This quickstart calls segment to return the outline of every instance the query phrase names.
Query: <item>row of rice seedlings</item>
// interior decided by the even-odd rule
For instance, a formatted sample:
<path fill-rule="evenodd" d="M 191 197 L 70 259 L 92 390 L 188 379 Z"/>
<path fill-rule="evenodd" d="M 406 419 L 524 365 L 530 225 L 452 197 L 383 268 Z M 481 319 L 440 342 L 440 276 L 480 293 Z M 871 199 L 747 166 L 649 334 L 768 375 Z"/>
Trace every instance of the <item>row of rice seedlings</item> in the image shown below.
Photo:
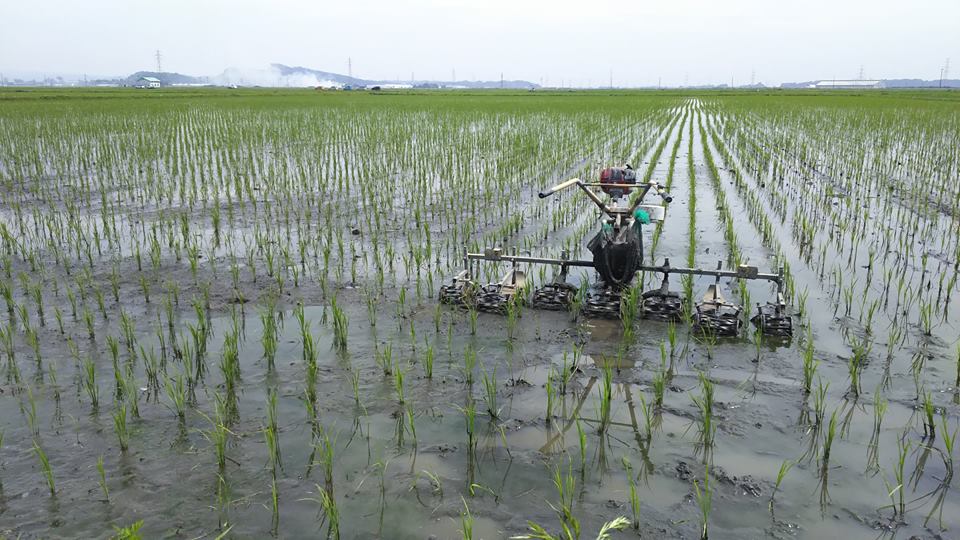
<path fill-rule="evenodd" d="M 881 273 L 884 277 L 884 297 L 888 293 L 893 276 L 900 276 L 896 312 L 901 311 L 900 305 L 905 301 L 910 305 L 910 297 L 904 297 L 903 291 L 918 291 L 903 276 L 915 275 L 923 283 L 923 275 L 914 274 L 906 264 L 911 260 L 910 256 L 897 258 L 894 262 L 896 268 L 887 267 L 890 249 L 873 241 L 869 249 L 854 249 L 861 238 L 878 238 L 882 243 L 894 238 L 898 243 L 898 252 L 903 253 L 913 250 L 916 243 L 912 241 L 904 242 L 903 230 L 915 232 L 917 227 L 889 226 L 896 223 L 897 219 L 890 216 L 902 215 L 902 208 L 896 205 L 874 209 L 873 197 L 863 199 L 867 202 L 871 213 L 882 216 L 882 219 L 861 219 L 861 213 L 852 214 L 852 219 L 832 210 L 834 206 L 828 204 L 823 207 L 831 209 L 830 217 L 841 231 L 841 235 L 834 235 L 832 227 L 827 229 L 831 232 L 830 238 L 843 247 L 842 239 L 852 234 L 854 241 L 848 244 L 846 268 L 856 273 L 860 271 L 858 267 L 852 266 L 861 252 L 867 251 L 868 263 L 865 267 L 868 281 L 878 262 L 884 263 L 884 269 Z M 939 272 L 939 286 L 926 288 L 923 293 L 928 299 L 921 297 L 919 301 L 919 326 L 924 335 L 932 331 L 932 310 L 934 293 L 939 304 L 945 308 L 946 304 L 939 302 L 944 296 L 949 297 L 949 292 L 956 281 L 946 272 Z M 882 304 L 877 298 L 868 302 L 862 302 L 860 321 L 871 330 L 873 315 Z M 864 228 L 867 223 L 885 227 L 887 230 L 875 235 L 867 234 Z M 855 182 L 849 182 L 845 189 L 849 188 L 856 192 L 862 190 L 863 186 Z M 918 253 L 914 260 L 919 259 L 923 267 L 927 266 L 925 253 Z M 881 202 L 888 204 L 891 199 L 887 197 L 880 197 Z M 873 256 L 877 253 L 885 253 L 882 260 Z M 803 204 L 809 198 L 798 197 L 798 201 Z M 945 236 L 938 234 L 929 235 L 942 240 Z M 929 221 L 920 223 L 923 228 L 929 227 Z M 859 213 L 861 206 L 854 204 L 850 208 L 857 208 Z M 857 227 L 852 232 L 849 224 Z M 826 253 L 825 248 L 820 250 L 821 255 Z M 888 300 L 884 300 L 885 307 Z"/>

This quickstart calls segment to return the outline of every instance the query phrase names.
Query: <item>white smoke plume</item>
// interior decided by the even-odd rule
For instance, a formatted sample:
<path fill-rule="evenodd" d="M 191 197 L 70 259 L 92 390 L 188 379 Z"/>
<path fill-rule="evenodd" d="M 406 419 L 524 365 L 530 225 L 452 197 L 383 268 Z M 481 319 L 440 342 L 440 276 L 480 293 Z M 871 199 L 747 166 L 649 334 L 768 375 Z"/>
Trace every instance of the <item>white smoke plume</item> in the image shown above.
<path fill-rule="evenodd" d="M 303 88 L 308 87 L 341 88 L 343 84 L 330 80 L 323 80 L 312 74 L 299 72 L 283 75 L 277 67 L 273 66 L 266 69 L 230 67 L 219 75 L 211 77 L 211 82 L 218 85 L 229 86 L 233 85 L 240 86 L 282 87 Z"/>

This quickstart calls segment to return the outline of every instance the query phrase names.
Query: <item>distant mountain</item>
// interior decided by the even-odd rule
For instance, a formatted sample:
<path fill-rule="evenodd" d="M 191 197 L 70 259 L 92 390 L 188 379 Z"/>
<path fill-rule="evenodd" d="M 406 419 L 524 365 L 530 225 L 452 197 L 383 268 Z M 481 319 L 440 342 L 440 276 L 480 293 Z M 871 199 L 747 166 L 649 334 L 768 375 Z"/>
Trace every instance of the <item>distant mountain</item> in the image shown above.
<path fill-rule="evenodd" d="M 142 77 L 153 77 L 159 79 L 163 86 L 176 85 L 193 85 L 210 84 L 208 77 L 197 77 L 171 72 L 138 71 L 121 80 L 121 85 L 132 86 L 136 86 Z"/>

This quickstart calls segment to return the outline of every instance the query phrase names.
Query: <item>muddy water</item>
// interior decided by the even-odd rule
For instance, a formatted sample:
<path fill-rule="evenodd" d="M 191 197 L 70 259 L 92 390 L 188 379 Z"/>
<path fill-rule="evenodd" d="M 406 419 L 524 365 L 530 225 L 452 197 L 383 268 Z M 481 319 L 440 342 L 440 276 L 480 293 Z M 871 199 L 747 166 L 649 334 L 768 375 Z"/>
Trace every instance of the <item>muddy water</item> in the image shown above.
<path fill-rule="evenodd" d="M 633 341 L 624 341 L 619 322 L 575 320 L 568 314 L 525 310 L 511 339 L 503 316 L 480 314 L 473 333 L 467 312 L 442 306 L 438 325 L 434 298 L 415 298 L 411 282 L 404 316 L 391 299 L 377 305 L 375 326 L 369 321 L 360 290 L 342 287 L 336 291 L 350 321 L 347 351 L 334 349 L 327 300 L 315 284 L 305 283 L 298 292 L 306 299 L 305 317 L 319 343 L 318 419 L 333 448 L 332 486 L 343 538 L 459 538 L 468 506 L 475 538 L 504 538 L 524 532 L 528 519 L 558 531 L 556 472 L 574 479 L 573 508 L 587 538 L 613 517 L 630 515 L 630 483 L 635 481 L 640 503 L 640 535 L 650 538 L 697 538 L 701 519 L 694 488 L 709 482 L 713 498 L 708 524 L 711 538 L 875 538 L 894 526 L 890 505 L 899 440 L 910 441 L 903 470 L 908 514 L 892 536 L 931 538 L 941 534 L 937 514 L 924 524 L 948 472 L 938 450 L 925 450 L 911 364 L 918 345 L 902 347 L 886 362 L 882 335 L 862 378 L 863 396 L 852 400 L 848 389 L 849 321 L 835 317 L 831 292 L 799 258 L 786 226 L 777 230 L 782 250 L 799 283 L 811 290 L 808 305 L 825 394 L 827 420 L 836 412 L 837 431 L 829 463 L 822 464 L 823 431 L 810 423 L 814 398 L 800 390 L 804 327 L 793 340 L 764 340 L 757 346 L 747 338 L 704 342 L 679 327 L 676 348 L 666 345 L 668 359 L 661 365 L 661 347 L 670 330 L 663 322 L 639 321 Z M 95 538 L 142 518 L 146 537 L 215 537 L 230 526 L 230 538 L 317 537 L 327 530 L 316 497 L 326 483 L 304 404 L 304 366 L 298 325 L 291 310 L 292 296 L 284 305 L 275 370 L 268 369 L 260 342 L 262 328 L 256 306 L 214 296 L 208 379 L 181 423 L 162 391 L 141 388 L 140 419 L 130 419 L 130 449 L 121 453 L 113 430 L 110 358 L 98 357 L 101 404 L 96 410 L 82 390 L 80 369 L 65 350 L 41 371 L 33 368 L 27 346 L 17 348 L 21 369 L 31 385 L 3 385 L 0 532 L 14 537 Z M 670 211 L 656 255 L 680 263 L 686 259 L 690 122 L 694 122 L 692 153 L 697 192 L 696 261 L 708 267 L 728 253 L 705 168 L 699 123 L 707 114 L 691 100 L 686 122 L 676 124 L 655 167 L 655 178 L 665 176 L 674 140 L 680 137 Z M 214 394 L 224 390 L 216 364 L 233 321 L 241 325 L 239 415 L 232 424 L 221 477 L 209 439 Z M 956 419 L 949 348 L 933 345 L 920 379 L 951 427 Z M 746 211 L 746 203 L 724 177 L 743 253 L 764 270 L 773 264 L 774 247 L 763 244 Z M 268 449 L 262 433 L 269 389 L 276 389 L 282 465 L 275 478 L 280 503 L 273 513 Z M 707 449 L 698 444 L 699 413 L 691 397 L 700 395 L 701 372 L 715 384 L 716 441 Z M 870 469 L 868 458 L 873 425 L 873 392 L 887 373 L 889 407 L 879 431 L 877 469 Z M 579 368 L 547 417 L 547 375 L 570 361 L 581 346 Z M 139 342 L 147 348 L 161 346 L 149 329 L 152 310 L 140 298 L 124 306 L 141 328 Z M 404 403 L 399 403 L 394 376 L 384 375 L 374 352 L 391 342 L 395 364 L 405 372 Z M 654 375 L 665 368 L 670 379 L 662 408 L 651 412 L 650 440 L 641 401 L 652 404 Z M 600 431 L 601 366 L 613 364 L 610 427 Z M 51 498 L 33 447 L 32 417 L 55 475 L 56 495 Z M 942 507 L 944 537 L 960 525 L 956 489 L 948 485 Z M 488 412 L 482 377 L 496 374 L 496 419 Z M 470 446 L 463 409 L 476 404 L 475 449 Z M 784 460 L 796 461 L 769 504 L 779 469 Z M 477 350 L 477 365 L 471 378 L 464 372 L 464 350 Z M 427 379 L 421 363 L 429 346 L 435 353 L 434 375 Z M 749 284 L 752 299 L 763 302 L 773 292 L 766 285 Z M 40 334 L 45 343 L 64 341 L 50 321 Z M 196 322 L 186 302 L 178 310 L 181 329 Z M 98 484 L 97 459 L 102 455 L 108 496 Z M 244 296 L 257 298 L 258 284 L 244 281 Z M 167 277 L 189 283 L 189 272 L 182 268 Z M 735 299 L 737 285 L 723 281 L 724 294 Z M 102 348 L 80 342 L 81 354 L 94 354 Z M 697 279 L 693 291 L 702 292 L 711 280 Z M 935 334 L 946 344 L 947 328 Z"/>

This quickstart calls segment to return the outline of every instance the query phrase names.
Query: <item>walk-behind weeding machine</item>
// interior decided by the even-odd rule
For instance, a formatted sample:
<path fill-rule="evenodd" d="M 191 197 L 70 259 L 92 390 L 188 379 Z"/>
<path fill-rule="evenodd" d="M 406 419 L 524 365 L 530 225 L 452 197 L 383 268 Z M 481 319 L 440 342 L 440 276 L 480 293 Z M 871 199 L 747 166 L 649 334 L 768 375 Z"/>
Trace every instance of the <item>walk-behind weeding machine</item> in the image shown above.
<path fill-rule="evenodd" d="M 585 182 L 575 177 L 538 194 L 541 199 L 576 185 L 601 211 L 601 228 L 586 246 L 594 256 L 592 261 L 571 259 L 566 251 L 557 259 L 505 254 L 498 248 L 487 249 L 482 253 L 466 253 L 464 259 L 465 269 L 440 289 L 439 299 L 444 303 L 474 307 L 481 311 L 504 312 L 510 302 L 522 302 L 525 296 L 526 274 L 517 266 L 524 263 L 558 265 L 559 271 L 552 282 L 534 291 L 530 302 L 535 309 L 565 310 L 578 303 L 581 314 L 588 317 L 619 318 L 632 283 L 639 271 L 663 275 L 660 287 L 641 294 L 640 314 L 646 318 L 673 321 L 685 320 L 685 308 L 690 311 L 689 318 L 697 330 L 719 336 L 736 336 L 741 328 L 742 306 L 727 301 L 720 292 L 720 277 L 748 280 L 767 280 L 777 285 L 776 300 L 760 306 L 751 321 L 767 335 L 788 336 L 792 335 L 792 318 L 786 313 L 783 268 L 777 273 L 760 273 L 755 266 L 741 265 L 734 270 L 723 270 L 720 262 L 715 270 L 672 267 L 668 258 L 659 266 L 644 265 L 641 225 L 653 222 L 663 222 L 666 206 L 643 204 L 644 197 L 652 190 L 667 204 L 673 200 L 656 181 L 638 184 L 634 170 L 628 167 L 607 168 L 600 173 L 600 182 Z M 669 289 L 670 274 L 715 277 L 702 300 L 689 309 L 692 301 Z M 473 278 L 475 265 L 481 261 L 506 262 L 512 266 L 500 282 L 480 286 Z M 577 287 L 567 282 L 568 269 L 572 267 L 592 267 L 600 279 L 586 291 L 578 291 Z"/>

